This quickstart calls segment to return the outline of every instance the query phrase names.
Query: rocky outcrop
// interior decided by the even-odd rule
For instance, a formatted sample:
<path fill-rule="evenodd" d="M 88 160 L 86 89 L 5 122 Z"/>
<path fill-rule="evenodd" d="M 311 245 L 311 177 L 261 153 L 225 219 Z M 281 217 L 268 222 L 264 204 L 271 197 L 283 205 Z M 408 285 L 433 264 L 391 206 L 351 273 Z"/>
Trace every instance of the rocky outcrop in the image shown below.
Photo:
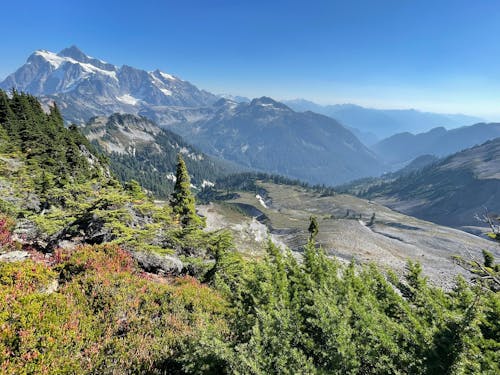
<path fill-rule="evenodd" d="M 19 219 L 12 233 L 12 240 L 21 244 L 25 246 L 30 246 L 39 249 L 44 249 L 47 247 L 49 240 L 46 235 L 42 233 L 38 226 L 32 221 L 25 219 Z"/>
<path fill-rule="evenodd" d="M 113 234 L 112 229 L 105 225 L 105 221 L 94 213 L 87 213 L 68 225 L 63 229 L 52 236 L 46 248 L 49 251 L 69 241 L 75 243 L 99 244 L 112 241 L 116 236 Z"/>
<path fill-rule="evenodd" d="M 161 274 L 178 275 L 182 273 L 184 269 L 184 265 L 180 259 L 174 256 L 168 255 L 161 255 L 156 253 L 150 252 L 133 252 L 132 255 L 142 269 L 148 272 Z"/>
<path fill-rule="evenodd" d="M 19 251 L 15 250 L 17 251 L 11 251 L 4 254 L 0 255 L 0 262 L 14 262 L 23 261 L 29 258 L 29 253 L 26 251 Z"/>

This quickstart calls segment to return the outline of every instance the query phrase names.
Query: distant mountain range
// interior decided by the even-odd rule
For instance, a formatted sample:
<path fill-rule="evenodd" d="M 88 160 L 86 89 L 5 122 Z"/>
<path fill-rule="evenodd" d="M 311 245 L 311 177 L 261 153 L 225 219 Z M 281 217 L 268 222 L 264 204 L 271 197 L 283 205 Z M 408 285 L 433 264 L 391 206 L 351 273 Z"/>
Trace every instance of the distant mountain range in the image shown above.
<path fill-rule="evenodd" d="M 313 102 L 302 99 L 290 100 L 283 102 L 296 111 L 311 111 L 333 117 L 343 125 L 350 128 L 354 128 L 358 131 L 357 135 L 366 142 L 368 146 L 383 138 L 402 132 L 423 132 L 435 127 L 440 127 L 453 128 L 461 126 L 469 125 L 483 121 L 479 118 L 460 114 L 442 114 L 418 111 L 413 109 L 404 110 L 384 109 L 376 109 L 366 108 L 352 104 L 320 105 Z"/>
<path fill-rule="evenodd" d="M 406 163 L 417 157 L 425 154 L 429 154 L 441 157 L 446 156 L 461 150 L 483 143 L 488 140 L 500 137 L 500 123 L 481 123 L 449 130 L 442 127 L 435 128 L 427 132 L 414 135 L 407 132 L 394 135 L 377 143 L 371 147 L 384 162 L 391 166 L 398 166 Z"/>
<path fill-rule="evenodd" d="M 431 159 L 423 163 L 426 167 L 377 179 L 367 179 L 353 184 L 346 191 L 374 200 L 400 212 L 440 224 L 474 231 L 472 227 L 485 226 L 475 218 L 476 214 L 482 215 L 486 208 L 492 215 L 500 215 L 500 137 L 480 145 L 467 149 L 437 161 Z"/>
<path fill-rule="evenodd" d="M 196 122 L 174 126 L 172 129 L 206 152 L 248 167 L 303 180 L 316 184 L 335 184 L 368 175 L 377 175 L 383 171 L 383 166 L 377 159 L 374 153 L 365 146 L 348 130 L 330 117 L 310 112 L 300 113 L 279 102 L 267 97 L 262 97 L 247 103 L 239 103 L 225 99 L 219 100 L 214 106 L 214 113 L 209 117 Z"/>
<path fill-rule="evenodd" d="M 215 179 L 229 173 L 233 173 L 240 169 L 229 163 L 213 158 L 206 155 L 194 148 L 177 135 L 168 130 L 159 128 L 155 123 L 143 117 L 127 114 L 114 114 L 108 117 L 104 116 L 92 118 L 85 126 L 80 127 L 81 132 L 102 152 L 108 156 L 112 169 L 122 181 L 136 180 L 144 187 L 153 192 L 157 196 L 164 197 L 171 193 L 175 181 L 176 157 L 178 153 L 182 154 L 190 172 L 192 185 L 199 189 L 212 186 Z"/>

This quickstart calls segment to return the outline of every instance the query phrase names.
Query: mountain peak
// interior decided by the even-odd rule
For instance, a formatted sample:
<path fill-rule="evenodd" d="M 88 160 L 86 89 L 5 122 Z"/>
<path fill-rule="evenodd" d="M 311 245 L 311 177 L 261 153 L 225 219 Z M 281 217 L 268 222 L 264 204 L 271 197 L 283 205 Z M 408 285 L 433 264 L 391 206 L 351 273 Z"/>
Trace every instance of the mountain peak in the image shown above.
<path fill-rule="evenodd" d="M 58 53 L 58 56 L 65 57 L 69 57 L 77 61 L 81 62 L 85 62 L 90 59 L 88 55 L 87 55 L 82 51 L 75 45 L 73 45 L 69 47 L 62 50 Z"/>
<path fill-rule="evenodd" d="M 264 96 L 262 97 L 253 99 L 250 104 L 250 106 L 255 107 L 255 106 L 266 107 L 271 107 L 277 109 L 292 110 L 284 104 L 273 99 L 269 97 Z"/>
<path fill-rule="evenodd" d="M 100 69 L 111 71 L 115 71 L 118 69 L 113 65 L 98 59 L 91 57 L 86 54 L 75 45 L 73 45 L 64 49 L 57 54 L 58 57 L 72 60 L 81 63 L 90 64 Z"/>

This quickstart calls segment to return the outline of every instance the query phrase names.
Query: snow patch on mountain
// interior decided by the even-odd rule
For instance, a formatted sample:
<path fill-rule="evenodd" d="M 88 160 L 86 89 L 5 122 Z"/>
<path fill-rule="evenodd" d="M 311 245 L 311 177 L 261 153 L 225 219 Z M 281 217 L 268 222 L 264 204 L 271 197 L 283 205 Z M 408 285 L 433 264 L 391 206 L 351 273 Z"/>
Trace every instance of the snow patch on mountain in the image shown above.
<path fill-rule="evenodd" d="M 161 72 L 161 71 L 159 72 L 161 76 L 168 80 L 172 80 L 175 81 L 176 79 L 177 78 L 167 73 Z"/>
<path fill-rule="evenodd" d="M 210 187 L 214 187 L 215 185 L 216 184 L 212 182 L 207 180 L 203 180 L 201 186 L 203 188 Z"/>
<path fill-rule="evenodd" d="M 126 95 L 118 96 L 117 95 L 116 99 L 126 104 L 135 105 L 140 101 L 140 100 L 134 97 L 129 94 L 124 94 Z"/>
<path fill-rule="evenodd" d="M 268 207 L 265 202 L 263 198 L 262 198 L 258 193 L 255 197 L 264 208 L 268 208 Z"/>
<path fill-rule="evenodd" d="M 116 67 L 114 67 L 114 70 L 108 70 L 102 69 L 91 64 L 78 61 L 70 57 L 64 57 L 49 51 L 43 50 L 38 50 L 33 54 L 40 56 L 50 64 L 57 71 L 63 64 L 68 63 L 75 65 L 79 65 L 85 73 L 94 74 L 102 74 L 110 77 L 117 80 L 116 71 Z"/>
<path fill-rule="evenodd" d="M 44 50 L 38 50 L 36 51 L 35 51 L 34 55 L 40 56 L 45 60 L 50 63 L 50 64 L 53 68 L 57 69 L 61 66 L 60 65 L 69 60 L 66 59 L 66 58 L 58 56 L 58 55 L 48 51 Z"/>
<path fill-rule="evenodd" d="M 65 121 L 69 123 L 83 124 L 94 116 L 111 115 L 115 113 L 129 113 L 146 116 L 163 125 L 203 120 L 211 110 L 210 106 L 218 99 L 215 95 L 199 89 L 190 83 L 167 73 L 157 70 L 149 72 L 124 65 L 119 67 L 87 55 L 73 45 L 58 53 L 42 50 L 35 51 L 28 59 L 26 63 L 0 83 L 0 88 L 6 90 L 13 88 L 38 96 L 43 103 L 55 101 L 59 104 Z"/>

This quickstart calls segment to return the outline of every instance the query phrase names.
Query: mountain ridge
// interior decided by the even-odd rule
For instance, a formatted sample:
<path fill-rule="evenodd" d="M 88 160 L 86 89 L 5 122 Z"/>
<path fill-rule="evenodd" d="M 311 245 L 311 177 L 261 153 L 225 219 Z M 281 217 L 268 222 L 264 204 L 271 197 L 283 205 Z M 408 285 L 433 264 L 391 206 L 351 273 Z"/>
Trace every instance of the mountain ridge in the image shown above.
<path fill-rule="evenodd" d="M 294 100 L 285 100 L 284 103 L 299 111 L 311 110 L 334 118 L 345 126 L 354 128 L 364 133 L 368 133 L 366 139 L 370 142 L 376 143 L 373 136 L 379 139 L 385 138 L 392 135 L 400 132 L 409 131 L 413 132 L 420 131 L 426 131 L 434 127 L 441 126 L 452 128 L 477 123 L 484 120 L 478 117 L 459 114 L 445 114 L 421 111 L 413 109 L 380 109 L 368 108 L 353 104 L 344 104 L 322 105 L 303 99 L 296 99 Z"/>
<path fill-rule="evenodd" d="M 390 164 L 396 165 L 407 162 L 419 156 L 426 154 L 431 154 L 439 157 L 443 157 L 482 143 L 500 136 L 500 123 L 479 123 L 448 130 L 443 127 L 434 128 L 424 133 L 413 134 L 408 132 L 396 134 L 379 142 L 371 147 L 383 160 Z"/>
<path fill-rule="evenodd" d="M 110 116 L 102 116 L 94 117 L 79 129 L 85 137 L 110 159 L 110 166 L 122 182 L 126 182 L 132 179 L 136 180 L 145 188 L 159 197 L 166 197 L 172 192 L 175 181 L 175 172 L 178 154 L 182 154 L 190 172 L 193 188 L 198 189 L 213 186 L 215 179 L 224 176 L 228 173 L 237 171 L 236 167 L 227 162 L 216 159 L 206 155 L 189 144 L 180 136 L 166 129 L 161 128 L 147 118 L 135 115 L 116 113 Z"/>
<path fill-rule="evenodd" d="M 362 144 L 355 135 L 332 118 L 311 112 L 298 113 L 289 107 L 268 97 L 255 98 L 249 103 L 238 103 L 223 98 L 214 104 L 215 110 L 211 117 L 189 124 L 181 124 L 170 127 L 175 131 L 209 154 L 215 155 L 248 167 L 275 174 L 281 174 L 288 177 L 301 179 L 314 184 L 332 184 L 367 175 L 376 175 L 383 172 L 383 167 L 374 153 Z"/>

